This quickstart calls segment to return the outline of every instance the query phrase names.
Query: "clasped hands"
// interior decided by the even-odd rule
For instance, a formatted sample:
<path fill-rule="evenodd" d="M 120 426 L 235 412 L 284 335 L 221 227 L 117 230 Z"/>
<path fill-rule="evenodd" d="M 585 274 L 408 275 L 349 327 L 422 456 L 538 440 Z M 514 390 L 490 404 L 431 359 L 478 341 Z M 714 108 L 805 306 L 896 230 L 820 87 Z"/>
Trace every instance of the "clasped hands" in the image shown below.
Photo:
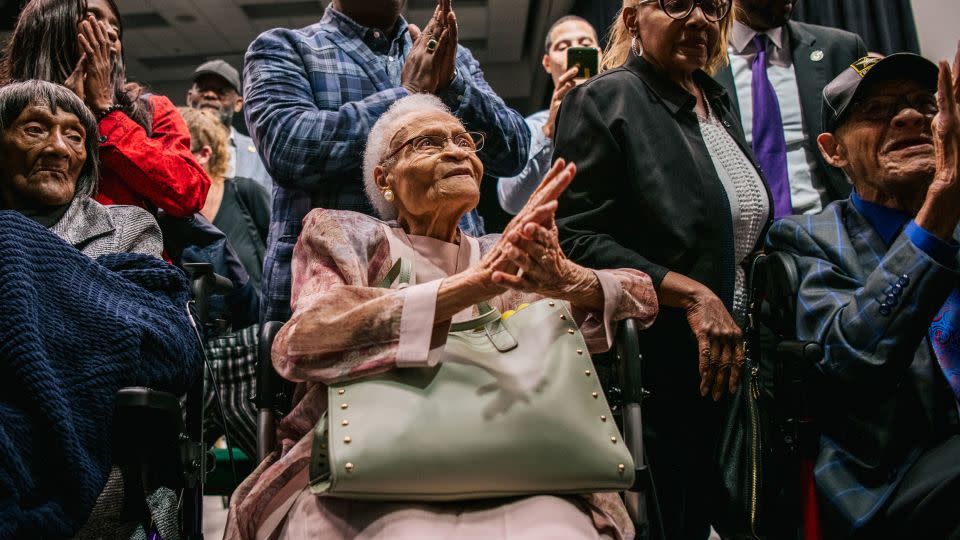
<path fill-rule="evenodd" d="M 82 54 L 74 70 L 68 78 L 64 81 L 64 85 L 82 99 L 89 108 L 96 112 L 106 110 L 114 104 L 113 67 L 117 59 L 105 24 L 97 21 L 93 16 L 88 16 L 79 24 L 78 44 Z"/>
<path fill-rule="evenodd" d="M 414 24 L 408 24 L 408 30 L 413 40 L 413 46 L 406 58 L 401 74 L 401 85 L 412 93 L 427 93 L 436 94 L 447 89 L 455 75 L 458 40 L 458 29 L 456 16 L 452 9 L 452 0 L 438 0 L 438 4 L 430 21 L 422 31 Z"/>
<path fill-rule="evenodd" d="M 569 260 L 564 254 L 559 244 L 555 215 L 558 205 L 557 200 L 576 175 L 576 165 L 567 163 L 562 159 L 558 159 L 523 208 L 507 226 L 499 240 L 480 262 L 479 270 L 488 282 L 502 289 L 511 289 L 557 299 L 568 300 L 577 305 L 589 308 L 602 308 L 602 293 L 595 273 Z M 592 301 L 599 293 L 601 302 Z"/>

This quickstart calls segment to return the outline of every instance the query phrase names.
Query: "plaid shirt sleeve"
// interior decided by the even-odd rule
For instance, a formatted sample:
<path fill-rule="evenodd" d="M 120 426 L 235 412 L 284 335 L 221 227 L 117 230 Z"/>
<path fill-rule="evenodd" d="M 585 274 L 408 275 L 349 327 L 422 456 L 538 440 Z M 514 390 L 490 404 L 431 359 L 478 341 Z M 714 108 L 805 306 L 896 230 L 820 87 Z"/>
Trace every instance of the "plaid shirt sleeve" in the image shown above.
<path fill-rule="evenodd" d="M 363 96 L 369 81 L 362 69 L 340 69 L 344 63 L 337 48 L 333 45 L 317 50 L 309 50 L 309 57 L 303 57 L 295 44 L 297 38 L 291 31 L 282 29 L 262 34 L 252 43 L 246 55 L 244 71 L 246 119 L 256 146 L 275 181 L 283 187 L 309 191 L 319 188 L 324 178 L 334 178 L 355 171 L 371 127 L 393 102 L 409 94 L 401 86 Z"/>

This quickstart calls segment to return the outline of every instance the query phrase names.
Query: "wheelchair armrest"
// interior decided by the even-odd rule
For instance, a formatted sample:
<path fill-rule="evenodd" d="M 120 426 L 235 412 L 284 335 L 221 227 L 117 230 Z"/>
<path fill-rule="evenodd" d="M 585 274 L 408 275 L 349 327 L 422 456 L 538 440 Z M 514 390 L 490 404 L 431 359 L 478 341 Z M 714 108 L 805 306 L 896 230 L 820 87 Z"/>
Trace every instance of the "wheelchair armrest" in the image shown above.
<path fill-rule="evenodd" d="M 122 388 L 116 396 L 113 436 L 114 461 L 119 465 L 137 467 L 145 488 L 150 489 L 162 486 L 174 489 L 193 484 L 197 479 L 194 472 L 195 466 L 202 457 L 202 450 L 197 443 L 191 442 L 186 432 L 181 401 L 177 395 L 142 387 Z"/>
<path fill-rule="evenodd" d="M 221 295 L 230 292 L 233 288 L 233 283 L 228 279 L 213 272 L 213 264 L 207 263 L 184 263 L 183 266 L 190 276 L 193 298 L 200 325 L 205 325 L 209 322 L 209 297 L 216 294 Z"/>
<path fill-rule="evenodd" d="M 822 360 L 824 354 L 822 346 L 815 342 L 789 340 L 778 343 L 775 352 L 774 379 L 774 389 L 782 434 L 784 449 L 790 454 L 814 455 L 817 448 L 817 434 L 812 421 L 812 406 L 810 402 L 809 380 L 811 372 L 815 365 Z"/>
<path fill-rule="evenodd" d="M 632 491 L 643 491 L 648 487 L 649 481 L 643 446 L 641 404 L 647 391 L 642 387 L 642 357 L 639 344 L 639 326 L 634 319 L 627 319 L 620 322 L 615 343 L 618 364 L 619 384 L 622 401 L 621 405 L 623 438 L 634 460 L 636 469 L 635 481 Z"/>
<path fill-rule="evenodd" d="M 126 410 L 150 410 L 165 414 L 169 414 L 172 421 L 178 421 L 182 427 L 181 406 L 178 397 L 170 393 L 159 391 L 144 387 L 128 387 L 118 391 L 116 398 L 116 408 Z"/>
<path fill-rule="evenodd" d="M 271 352 L 274 341 L 284 323 L 277 321 L 268 321 L 262 325 L 259 337 L 257 383 L 256 395 L 253 400 L 258 410 L 257 430 L 258 452 L 257 459 L 259 463 L 275 448 L 275 433 L 278 413 L 286 412 L 290 408 L 292 397 L 292 384 L 282 379 L 276 372 L 272 363 Z"/>

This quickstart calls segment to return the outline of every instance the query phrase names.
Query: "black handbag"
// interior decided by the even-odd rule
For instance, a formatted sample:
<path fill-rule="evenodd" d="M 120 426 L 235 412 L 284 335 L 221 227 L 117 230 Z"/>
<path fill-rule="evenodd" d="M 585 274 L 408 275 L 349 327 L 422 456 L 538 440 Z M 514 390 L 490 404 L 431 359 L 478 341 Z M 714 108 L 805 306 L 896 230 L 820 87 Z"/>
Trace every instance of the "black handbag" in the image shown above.
<path fill-rule="evenodd" d="M 722 415 L 723 422 L 717 448 L 717 462 L 719 478 L 713 526 L 726 539 L 752 538 L 765 538 L 767 514 L 764 503 L 772 500 L 765 491 L 764 474 L 768 459 L 768 435 L 761 402 L 761 387 L 759 363 L 755 355 L 760 351 L 755 323 L 757 306 L 750 287 L 755 281 L 751 264 L 751 273 L 747 279 L 748 303 L 748 315 L 747 326 L 744 330 L 746 349 L 746 356 L 740 382 L 736 393 L 726 398 Z"/>

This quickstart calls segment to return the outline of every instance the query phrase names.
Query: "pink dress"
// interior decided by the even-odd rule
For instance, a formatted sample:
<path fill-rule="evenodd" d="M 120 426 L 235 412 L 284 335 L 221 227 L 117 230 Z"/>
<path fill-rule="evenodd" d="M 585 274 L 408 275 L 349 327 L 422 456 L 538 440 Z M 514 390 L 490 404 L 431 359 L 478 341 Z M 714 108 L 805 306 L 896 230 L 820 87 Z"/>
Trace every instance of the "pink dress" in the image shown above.
<path fill-rule="evenodd" d="M 442 279 L 476 264 L 499 237 L 493 234 L 477 239 L 462 234 L 459 245 L 406 234 L 398 227 L 355 212 L 315 209 L 304 220 L 304 227 L 293 254 L 292 306 L 294 315 L 279 334 L 273 346 L 273 365 L 283 377 L 298 383 L 294 408 L 277 427 L 281 448 L 269 455 L 232 495 L 226 539 L 315 538 L 332 539 L 525 538 L 616 539 L 633 538 L 633 528 L 617 493 L 576 496 L 544 496 L 445 503 L 393 503 L 345 500 L 313 495 L 308 488 L 312 430 L 326 409 L 326 383 L 370 375 L 396 368 L 432 365 L 443 348 L 449 324 L 433 324 L 437 293 Z M 615 321 L 636 317 L 644 327 L 651 325 L 657 313 L 657 299 L 649 276 L 634 270 L 596 270 L 606 302 L 603 314 L 573 312 L 591 352 L 606 351 L 612 344 Z M 415 269 L 411 286 L 400 290 L 375 287 L 399 257 L 410 259 Z M 489 302 L 504 311 L 539 298 L 509 290 Z M 464 310 L 453 321 L 471 317 L 473 310 Z"/>

